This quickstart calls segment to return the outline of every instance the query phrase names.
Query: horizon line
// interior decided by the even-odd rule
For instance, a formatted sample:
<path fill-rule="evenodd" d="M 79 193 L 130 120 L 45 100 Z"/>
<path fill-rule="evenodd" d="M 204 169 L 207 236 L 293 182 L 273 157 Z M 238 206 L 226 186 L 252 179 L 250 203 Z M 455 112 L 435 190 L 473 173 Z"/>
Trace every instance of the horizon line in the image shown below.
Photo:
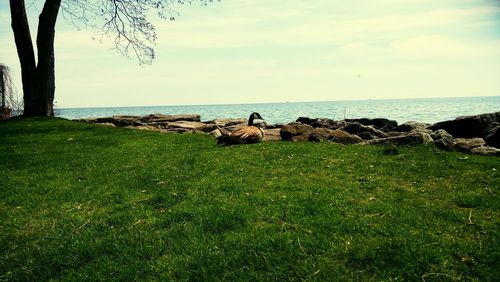
<path fill-rule="evenodd" d="M 474 98 L 485 98 L 500 97 L 500 95 L 489 95 L 485 96 L 471 96 L 435 97 L 431 97 L 417 98 L 413 97 L 399 98 L 378 98 L 356 99 L 323 100 L 303 101 L 296 101 L 274 102 L 261 102 L 239 103 L 225 103 L 203 104 L 183 104 L 161 105 L 141 105 L 119 106 L 94 106 L 72 107 L 55 107 L 55 110 L 77 109 L 114 108 L 142 108 L 165 107 L 185 107 L 218 106 L 241 105 L 253 105 L 272 104 L 305 103 L 337 102 L 373 101 L 396 100 L 426 100 L 449 99 Z"/>

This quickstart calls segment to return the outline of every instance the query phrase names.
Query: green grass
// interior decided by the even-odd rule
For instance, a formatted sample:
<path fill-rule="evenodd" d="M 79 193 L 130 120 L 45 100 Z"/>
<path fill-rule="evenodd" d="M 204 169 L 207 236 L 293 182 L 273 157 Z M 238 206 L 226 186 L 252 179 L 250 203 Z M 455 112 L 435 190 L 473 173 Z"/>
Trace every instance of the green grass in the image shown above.
<path fill-rule="evenodd" d="M 384 148 L 375 146 L 348 146 L 326 143 L 297 143 L 279 142 L 230 147 L 217 147 L 211 137 L 199 134 L 167 134 L 126 129 L 109 128 L 57 119 L 27 119 L 0 123 L 0 280 L 127 280 L 248 280 L 272 280 L 387 281 L 391 280 L 438 281 L 494 281 L 500 277 L 500 203 L 498 194 L 500 185 L 500 158 L 479 156 L 443 151 L 427 146 L 399 148 L 399 155 L 383 155 Z"/>

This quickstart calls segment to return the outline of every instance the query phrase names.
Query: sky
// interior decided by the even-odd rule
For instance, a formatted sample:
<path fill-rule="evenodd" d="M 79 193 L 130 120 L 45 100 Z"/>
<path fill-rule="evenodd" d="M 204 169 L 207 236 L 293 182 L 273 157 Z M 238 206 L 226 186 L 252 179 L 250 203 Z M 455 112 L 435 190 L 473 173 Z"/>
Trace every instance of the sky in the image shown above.
<path fill-rule="evenodd" d="M 376 99 L 487 96 L 500 96 L 500 0 L 324 0 L 307 1 L 289 0 L 223 0 L 208 6 L 202 6 L 196 3 L 175 8 L 180 15 L 173 21 L 150 18 L 157 29 L 156 57 L 151 65 L 139 65 L 137 59 L 124 57 L 115 51 L 110 41 L 96 42 L 91 31 L 74 28 L 60 14 L 56 28 L 55 56 L 56 60 L 56 108 L 81 107 L 184 105 Z M 0 1 L 0 61 L 11 68 L 17 90 L 21 93 L 20 68 L 10 24 L 10 13 L 7 1 Z M 42 0 L 26 0 L 33 38 L 36 38 L 37 13 L 43 4 Z"/>

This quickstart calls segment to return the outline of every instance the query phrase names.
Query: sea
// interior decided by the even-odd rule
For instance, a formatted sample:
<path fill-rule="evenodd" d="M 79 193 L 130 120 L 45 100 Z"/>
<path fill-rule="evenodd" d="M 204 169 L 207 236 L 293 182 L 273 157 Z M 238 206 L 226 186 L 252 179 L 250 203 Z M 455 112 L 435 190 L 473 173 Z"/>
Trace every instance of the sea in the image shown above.
<path fill-rule="evenodd" d="M 329 118 L 335 120 L 340 120 L 348 118 L 385 118 L 396 120 L 399 124 L 408 121 L 414 121 L 430 123 L 453 119 L 460 116 L 473 115 L 500 111 L 500 96 L 486 96 L 481 97 L 434 98 L 416 99 L 380 99 L 341 101 L 304 102 L 270 103 L 237 104 L 199 105 L 188 105 L 125 107 L 68 108 L 62 108 L 56 109 L 56 116 L 69 119 L 76 119 L 94 117 L 107 117 L 115 115 L 145 115 L 157 113 L 164 114 L 199 114 L 203 122 L 219 118 L 246 118 L 253 112 L 259 112 L 268 124 L 284 124 L 294 121 L 299 117 L 322 118 Z"/>

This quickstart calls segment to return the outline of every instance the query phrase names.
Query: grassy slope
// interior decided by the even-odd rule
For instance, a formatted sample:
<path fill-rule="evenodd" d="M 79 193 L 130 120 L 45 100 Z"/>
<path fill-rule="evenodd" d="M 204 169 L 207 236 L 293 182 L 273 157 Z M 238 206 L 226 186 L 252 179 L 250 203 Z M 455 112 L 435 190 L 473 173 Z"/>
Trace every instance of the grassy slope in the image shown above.
<path fill-rule="evenodd" d="M 0 280 L 60 279 L 65 280 L 191 279 L 288 280 L 308 279 L 343 280 L 436 279 L 493 280 L 500 276 L 500 202 L 497 195 L 500 185 L 500 158 L 476 156 L 442 151 L 429 147 L 400 148 L 400 155 L 390 156 L 382 154 L 383 148 L 374 146 L 346 146 L 324 143 L 265 143 L 243 146 L 218 148 L 211 137 L 195 134 L 166 134 L 88 125 L 62 120 L 31 119 L 0 123 Z"/>

